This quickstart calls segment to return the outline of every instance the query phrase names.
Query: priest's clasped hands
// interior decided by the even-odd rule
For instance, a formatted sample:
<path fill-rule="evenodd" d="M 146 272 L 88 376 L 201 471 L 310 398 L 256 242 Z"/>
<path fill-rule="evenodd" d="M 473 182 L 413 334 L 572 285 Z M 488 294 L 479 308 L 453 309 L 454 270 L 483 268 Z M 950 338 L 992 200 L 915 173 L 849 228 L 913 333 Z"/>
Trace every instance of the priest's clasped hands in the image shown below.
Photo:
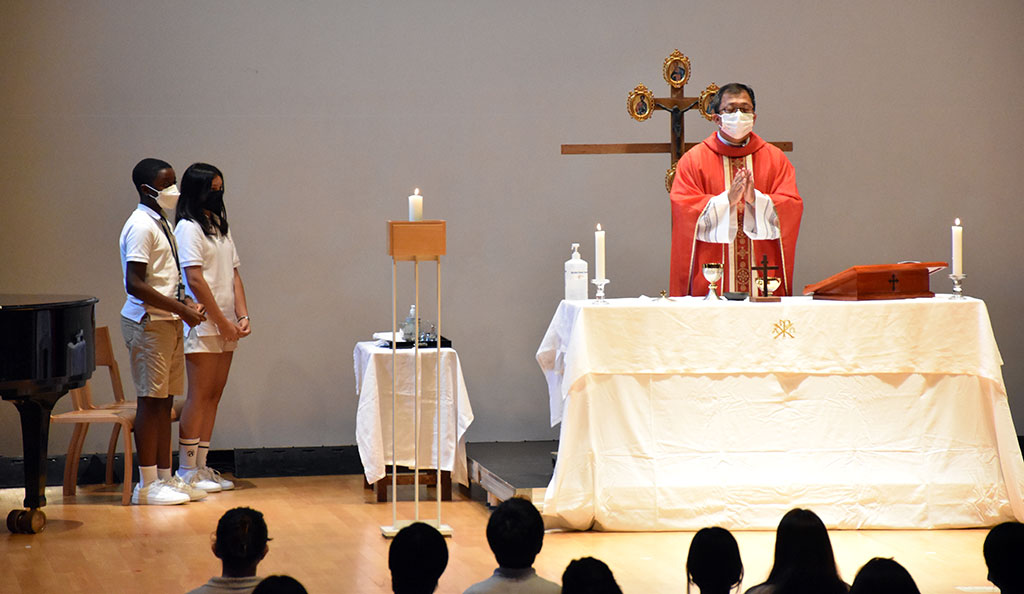
<path fill-rule="evenodd" d="M 728 192 L 730 207 L 738 206 L 741 200 L 749 204 L 753 205 L 755 201 L 754 190 L 754 182 L 752 172 L 748 169 L 744 167 L 739 169 L 736 173 Z"/>

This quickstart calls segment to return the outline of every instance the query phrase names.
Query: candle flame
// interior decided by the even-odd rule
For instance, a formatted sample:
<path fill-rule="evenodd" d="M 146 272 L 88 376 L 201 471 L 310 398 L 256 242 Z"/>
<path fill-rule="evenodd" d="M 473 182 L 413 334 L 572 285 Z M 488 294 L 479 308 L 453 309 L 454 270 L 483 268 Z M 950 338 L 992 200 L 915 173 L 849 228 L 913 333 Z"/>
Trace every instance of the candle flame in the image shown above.
<path fill-rule="evenodd" d="M 954 223 L 956 226 L 960 226 L 961 224 L 960 219 L 958 218 L 956 218 Z"/>
<path fill-rule="evenodd" d="M 602 230 L 601 225 L 602 224 L 598 223 L 596 228 L 597 228 L 598 231 Z"/>
<path fill-rule="evenodd" d="M 415 188 L 414 193 L 414 195 L 419 195 L 420 191 L 419 188 Z"/>

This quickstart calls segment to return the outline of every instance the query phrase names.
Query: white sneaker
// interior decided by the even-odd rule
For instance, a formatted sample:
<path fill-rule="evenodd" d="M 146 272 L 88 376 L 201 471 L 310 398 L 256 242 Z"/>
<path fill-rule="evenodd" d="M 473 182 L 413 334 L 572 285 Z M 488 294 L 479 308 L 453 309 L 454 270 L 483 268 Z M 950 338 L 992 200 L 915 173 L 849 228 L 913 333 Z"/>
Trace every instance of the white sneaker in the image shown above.
<path fill-rule="evenodd" d="M 188 495 L 174 488 L 168 483 L 162 480 L 158 480 L 143 486 L 140 484 L 136 485 L 131 500 L 132 504 L 139 505 L 174 505 L 188 503 L 190 499 Z"/>
<path fill-rule="evenodd" d="M 221 492 L 222 488 L 218 482 L 211 480 L 204 475 L 199 468 L 184 469 L 180 468 L 176 471 L 175 476 L 185 483 L 209 493 Z"/>
<path fill-rule="evenodd" d="M 198 501 L 208 496 L 208 491 L 186 482 L 176 475 L 172 475 L 172 478 L 166 482 L 173 488 L 184 493 L 189 496 L 190 501 Z"/>
<path fill-rule="evenodd" d="M 205 480 L 219 484 L 221 490 L 231 490 L 235 487 L 233 482 L 223 477 L 220 472 L 207 466 L 205 466 L 199 469 L 199 475 Z"/>

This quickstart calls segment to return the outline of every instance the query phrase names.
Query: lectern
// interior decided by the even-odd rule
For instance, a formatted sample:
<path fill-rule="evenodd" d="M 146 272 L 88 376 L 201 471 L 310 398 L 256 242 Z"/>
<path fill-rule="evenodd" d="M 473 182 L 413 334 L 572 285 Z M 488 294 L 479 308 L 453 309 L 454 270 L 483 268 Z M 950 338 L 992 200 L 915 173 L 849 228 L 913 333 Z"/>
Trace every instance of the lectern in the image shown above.
<path fill-rule="evenodd" d="M 863 300 L 904 299 L 935 296 L 929 287 L 929 275 L 947 266 L 946 262 L 906 263 L 855 266 L 817 283 L 805 286 L 804 295 L 813 294 L 813 299 L 844 300 L 856 301 Z"/>
<path fill-rule="evenodd" d="M 411 261 L 414 269 L 415 303 L 417 314 L 415 318 L 415 335 L 412 339 L 415 359 L 414 372 L 414 482 L 414 519 L 399 522 L 397 515 L 397 460 L 395 412 L 397 407 L 396 373 L 392 374 L 392 525 L 380 527 L 384 537 L 391 538 L 402 528 L 414 522 L 422 521 L 433 526 L 446 536 L 452 535 L 452 529 L 441 521 L 442 478 L 441 473 L 441 403 L 440 399 L 441 355 L 441 256 L 446 254 L 446 221 L 440 220 L 420 221 L 388 221 L 388 252 L 392 259 L 392 370 L 397 370 L 395 363 L 397 352 L 397 302 L 398 262 Z M 420 338 L 419 316 L 420 262 L 436 262 L 436 300 L 437 304 L 436 343 L 437 352 L 436 361 L 437 426 L 436 469 L 436 520 L 420 519 L 419 476 L 419 419 L 421 399 Z"/>

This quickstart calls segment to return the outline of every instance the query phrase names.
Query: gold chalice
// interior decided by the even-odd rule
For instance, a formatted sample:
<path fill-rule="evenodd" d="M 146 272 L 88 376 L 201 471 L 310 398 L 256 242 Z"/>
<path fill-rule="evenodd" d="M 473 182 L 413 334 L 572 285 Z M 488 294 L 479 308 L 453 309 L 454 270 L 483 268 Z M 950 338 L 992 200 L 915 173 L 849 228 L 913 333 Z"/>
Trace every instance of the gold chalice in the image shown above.
<path fill-rule="evenodd" d="M 708 281 L 709 285 L 708 293 L 704 300 L 718 300 L 722 298 L 716 294 L 717 284 L 723 277 L 723 265 L 720 263 L 705 263 L 702 270 L 704 278 Z"/>

